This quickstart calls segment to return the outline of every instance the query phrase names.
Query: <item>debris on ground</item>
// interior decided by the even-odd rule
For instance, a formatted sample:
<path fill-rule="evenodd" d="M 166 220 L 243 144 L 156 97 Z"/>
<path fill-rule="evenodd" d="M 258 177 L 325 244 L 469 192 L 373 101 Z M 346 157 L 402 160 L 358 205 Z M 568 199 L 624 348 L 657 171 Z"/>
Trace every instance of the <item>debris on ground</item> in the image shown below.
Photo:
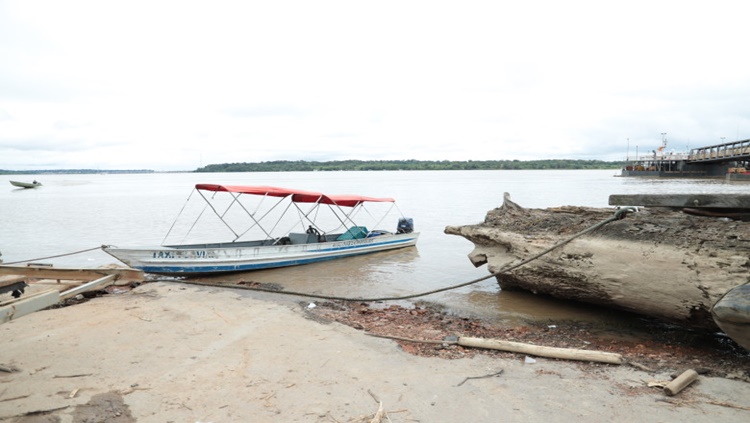
<path fill-rule="evenodd" d="M 405 352 L 419 356 L 455 359 L 482 354 L 506 358 L 514 357 L 518 354 L 493 350 L 467 348 L 450 341 L 459 336 L 491 338 L 555 347 L 597 350 L 621 354 L 627 362 L 632 363 L 640 369 L 655 372 L 689 368 L 700 369 L 701 374 L 750 381 L 750 353 L 737 345 L 729 339 L 716 334 L 704 334 L 673 327 L 665 327 L 648 337 L 608 337 L 600 334 L 589 324 L 582 322 L 527 322 L 521 325 L 512 325 L 447 314 L 443 310 L 425 303 L 412 308 L 394 305 L 384 307 L 367 303 L 319 302 L 315 308 L 306 308 L 307 315 L 318 320 L 335 321 L 377 336 L 403 338 L 395 340 Z M 407 340 L 421 340 L 430 342 L 412 342 Z"/>

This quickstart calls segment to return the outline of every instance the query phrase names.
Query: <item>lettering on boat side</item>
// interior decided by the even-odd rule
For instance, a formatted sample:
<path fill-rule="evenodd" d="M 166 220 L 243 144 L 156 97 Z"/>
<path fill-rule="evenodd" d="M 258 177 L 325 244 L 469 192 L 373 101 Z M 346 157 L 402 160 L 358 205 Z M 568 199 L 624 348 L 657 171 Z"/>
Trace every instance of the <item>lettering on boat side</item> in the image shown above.
<path fill-rule="evenodd" d="M 338 245 L 347 247 L 350 246 L 369 244 L 374 243 L 375 239 L 369 238 L 367 239 L 350 240 L 344 241 L 340 241 L 339 240 Z"/>
<path fill-rule="evenodd" d="M 218 257 L 217 250 L 195 250 L 193 251 L 186 251 L 185 254 L 188 258 L 195 259 L 209 259 Z"/>
<path fill-rule="evenodd" d="M 170 251 L 157 251 L 153 252 L 153 258 L 164 259 L 170 259 L 175 258 L 174 252 Z"/>
<path fill-rule="evenodd" d="M 218 258 L 216 250 L 187 250 L 185 251 L 156 251 L 152 253 L 152 258 L 157 259 L 182 259 L 186 258 L 193 259 L 203 259 Z"/>
<path fill-rule="evenodd" d="M 239 258 L 245 256 L 252 256 L 256 257 L 265 255 L 270 252 L 265 247 L 256 247 L 251 250 L 245 250 L 239 248 L 232 251 L 227 249 L 211 250 L 165 250 L 152 252 L 152 259 L 168 260 L 185 259 L 196 260 L 226 258 Z M 328 250 L 347 249 L 351 247 L 363 246 L 376 243 L 379 239 L 375 238 L 362 239 L 339 241 L 330 243 L 326 242 L 293 246 L 302 252 L 312 252 L 324 250 Z M 282 246 L 278 246 L 275 253 L 287 253 L 293 250 L 292 246 L 286 245 Z M 253 252 L 248 255 L 249 251 Z"/>

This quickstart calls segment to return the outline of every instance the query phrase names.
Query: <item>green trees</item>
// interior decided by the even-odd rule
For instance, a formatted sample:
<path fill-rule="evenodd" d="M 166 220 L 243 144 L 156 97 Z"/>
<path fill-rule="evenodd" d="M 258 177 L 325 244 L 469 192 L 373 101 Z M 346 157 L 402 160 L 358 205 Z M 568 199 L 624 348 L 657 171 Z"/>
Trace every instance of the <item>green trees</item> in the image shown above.
<path fill-rule="evenodd" d="M 533 169 L 618 169 L 624 166 L 624 162 L 609 162 L 597 160 L 574 160 L 555 159 L 551 160 L 541 160 L 521 161 L 517 160 L 455 161 L 383 160 L 373 161 L 351 160 L 316 162 L 318 161 L 273 161 L 254 163 L 236 163 L 214 164 L 198 168 L 195 172 L 263 172 L 314 171 L 365 171 L 394 170 L 510 170 Z"/>

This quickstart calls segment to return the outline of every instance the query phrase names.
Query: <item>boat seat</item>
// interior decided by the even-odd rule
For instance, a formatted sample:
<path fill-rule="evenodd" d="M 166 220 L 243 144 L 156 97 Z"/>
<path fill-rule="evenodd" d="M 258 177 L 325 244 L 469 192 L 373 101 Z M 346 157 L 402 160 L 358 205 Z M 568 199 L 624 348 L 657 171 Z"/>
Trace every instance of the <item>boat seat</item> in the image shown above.
<path fill-rule="evenodd" d="M 292 245 L 315 243 L 319 242 L 318 241 L 318 236 L 314 234 L 302 233 L 289 233 L 289 239 Z"/>
<path fill-rule="evenodd" d="M 368 232 L 367 228 L 363 226 L 353 226 L 346 231 L 337 238 L 338 241 L 346 240 L 359 239 L 367 237 Z"/>

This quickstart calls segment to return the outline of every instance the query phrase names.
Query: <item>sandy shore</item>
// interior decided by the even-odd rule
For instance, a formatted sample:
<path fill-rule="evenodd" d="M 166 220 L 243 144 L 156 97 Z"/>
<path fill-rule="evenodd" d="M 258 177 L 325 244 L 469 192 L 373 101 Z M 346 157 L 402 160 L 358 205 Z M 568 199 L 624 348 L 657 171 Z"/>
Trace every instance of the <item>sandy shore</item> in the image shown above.
<path fill-rule="evenodd" d="M 718 377 L 703 376 L 677 396 L 668 398 L 660 389 L 645 386 L 650 381 L 670 381 L 670 372 L 650 373 L 627 366 L 604 365 L 537 358 L 535 363 L 525 363 L 525 357 L 510 354 L 502 357 L 483 355 L 451 360 L 409 354 L 392 340 L 373 337 L 346 325 L 314 319 L 301 304 L 247 291 L 159 282 L 146 284 L 128 292 L 100 297 L 78 305 L 38 312 L 0 326 L 3 347 L 0 356 L 1 365 L 18 369 L 13 373 L 0 372 L 0 421 L 29 422 L 346 422 L 371 421 L 381 402 L 390 422 L 532 422 L 571 421 L 584 422 L 745 422 L 750 421 L 750 383 Z M 466 379 L 501 372 L 498 376 Z"/>

